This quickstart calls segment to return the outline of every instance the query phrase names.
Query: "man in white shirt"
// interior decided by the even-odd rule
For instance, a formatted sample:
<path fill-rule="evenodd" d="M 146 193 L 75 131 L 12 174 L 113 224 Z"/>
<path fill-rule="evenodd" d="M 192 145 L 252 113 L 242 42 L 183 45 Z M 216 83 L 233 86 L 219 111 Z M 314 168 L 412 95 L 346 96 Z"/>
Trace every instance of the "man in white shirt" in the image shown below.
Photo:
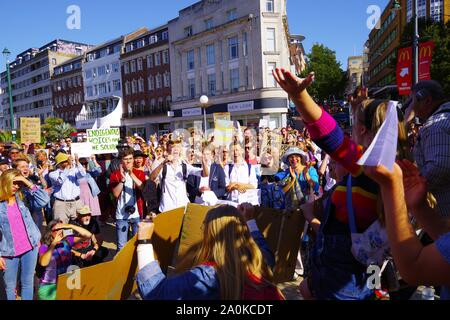
<path fill-rule="evenodd" d="M 78 155 L 75 155 L 75 160 L 73 163 L 71 158 L 67 154 L 59 153 L 55 159 L 57 170 L 50 173 L 49 176 L 53 190 L 53 195 L 55 199 L 53 207 L 53 215 L 55 220 L 60 220 L 66 224 L 71 220 L 76 220 L 77 216 L 77 209 L 82 208 L 82 203 L 80 199 L 80 186 L 78 180 L 86 176 L 86 171 L 79 161 Z"/>
<path fill-rule="evenodd" d="M 186 187 L 186 181 L 189 175 L 193 175 L 205 177 L 209 177 L 209 169 L 206 157 L 203 157 L 203 168 L 196 168 L 181 159 L 182 149 L 180 142 L 171 142 L 168 146 L 168 156 L 152 173 L 150 178 L 153 182 L 159 179 L 161 186 L 162 193 L 159 210 L 161 212 L 165 212 L 185 206 L 189 203 Z"/>
<path fill-rule="evenodd" d="M 252 190 L 252 193 L 255 192 L 258 187 L 258 182 L 255 167 L 252 165 L 246 163 L 244 159 L 244 149 L 239 145 L 234 145 L 232 148 L 234 164 L 230 164 L 226 165 L 224 169 L 225 173 L 228 196 L 228 200 L 233 202 L 248 202 L 249 199 L 245 199 L 245 201 L 243 201 L 241 195 L 247 193 L 247 191 Z M 255 201 L 252 201 L 255 206 Z"/>

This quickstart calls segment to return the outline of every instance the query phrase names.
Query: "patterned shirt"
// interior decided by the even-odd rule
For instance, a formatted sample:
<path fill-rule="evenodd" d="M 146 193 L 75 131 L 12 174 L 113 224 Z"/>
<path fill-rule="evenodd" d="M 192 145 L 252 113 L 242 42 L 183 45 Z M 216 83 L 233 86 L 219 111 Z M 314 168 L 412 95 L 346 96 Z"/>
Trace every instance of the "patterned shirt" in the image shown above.
<path fill-rule="evenodd" d="M 40 284 L 56 284 L 58 276 L 67 272 L 68 267 L 72 265 L 72 254 L 71 250 L 74 244 L 74 236 L 69 236 L 59 243 L 56 246 L 52 253 L 52 256 L 49 265 L 45 269 L 44 275 L 40 280 Z M 39 252 L 39 256 L 44 255 L 48 251 L 49 247 L 46 245 L 41 245 Z"/>

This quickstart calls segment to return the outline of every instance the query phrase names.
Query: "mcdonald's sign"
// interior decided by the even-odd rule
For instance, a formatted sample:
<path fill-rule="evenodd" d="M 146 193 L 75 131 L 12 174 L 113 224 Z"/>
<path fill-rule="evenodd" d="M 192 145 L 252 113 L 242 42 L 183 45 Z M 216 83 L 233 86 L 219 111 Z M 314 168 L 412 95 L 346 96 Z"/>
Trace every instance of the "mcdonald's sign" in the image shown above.
<path fill-rule="evenodd" d="M 399 52 L 399 63 L 403 62 L 408 61 L 408 62 L 412 60 L 411 59 L 410 52 L 406 50 Z"/>
<path fill-rule="evenodd" d="M 430 42 L 421 43 L 419 47 L 419 81 L 426 80 L 431 80 L 431 78 L 430 69 L 435 45 L 434 42 L 430 41 Z"/>
<path fill-rule="evenodd" d="M 399 92 L 399 95 L 409 95 L 411 90 L 412 82 L 412 48 L 411 47 L 407 48 L 403 48 L 399 49 L 398 53 L 397 74 L 397 84 Z"/>

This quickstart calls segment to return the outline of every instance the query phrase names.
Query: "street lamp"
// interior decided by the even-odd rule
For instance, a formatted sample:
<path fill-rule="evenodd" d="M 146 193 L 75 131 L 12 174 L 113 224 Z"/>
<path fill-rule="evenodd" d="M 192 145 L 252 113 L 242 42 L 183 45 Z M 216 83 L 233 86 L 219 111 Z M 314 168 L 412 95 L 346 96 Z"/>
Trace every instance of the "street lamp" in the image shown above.
<path fill-rule="evenodd" d="M 200 98 L 200 104 L 203 109 L 204 121 L 204 127 L 205 137 L 206 135 L 207 126 L 206 113 L 206 109 L 208 106 L 209 99 L 208 96 L 204 95 L 203 94 Z"/>
<path fill-rule="evenodd" d="M 5 48 L 2 53 L 6 61 L 7 80 L 8 84 L 9 100 L 10 114 L 11 128 L 12 138 L 14 142 L 16 140 L 15 133 L 16 135 L 15 128 L 14 118 L 13 107 L 13 103 L 12 90 L 11 79 L 9 63 L 8 59 L 11 53 L 7 48 Z"/>
<path fill-rule="evenodd" d="M 412 4 L 412 14 L 413 14 L 412 18 L 414 21 L 413 47 L 413 85 L 417 84 L 419 80 L 419 41 L 420 37 L 419 32 L 419 20 L 417 9 L 418 9 L 417 4 L 417 0 L 411 0 Z M 394 12 L 400 11 L 402 8 L 398 0 L 395 0 L 391 10 Z"/>

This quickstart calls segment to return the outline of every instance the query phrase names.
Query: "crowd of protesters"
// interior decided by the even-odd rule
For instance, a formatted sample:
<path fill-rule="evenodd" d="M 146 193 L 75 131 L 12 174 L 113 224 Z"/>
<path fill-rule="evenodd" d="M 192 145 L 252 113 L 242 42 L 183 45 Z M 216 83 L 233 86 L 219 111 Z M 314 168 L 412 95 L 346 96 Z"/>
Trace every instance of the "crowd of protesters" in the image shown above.
<path fill-rule="evenodd" d="M 418 285 L 434 286 L 442 299 L 450 299 L 450 223 L 450 106 L 440 85 L 433 81 L 421 82 L 413 88 L 406 115 L 399 109 L 397 161 L 393 173 L 384 167 L 361 167 L 357 163 L 371 143 L 385 120 L 389 101 L 369 99 L 366 89 L 358 89 L 350 100 L 354 114 L 352 133 L 346 133 L 326 110 L 315 103 L 306 90 L 315 76 L 299 79 L 288 71 L 276 69 L 273 77 L 288 94 L 302 116 L 304 128 L 242 128 L 237 124 L 228 143 L 220 143 L 218 138 L 195 130 L 174 132 L 150 137 L 129 136 L 119 144 L 117 153 L 81 158 L 71 151 L 72 138 L 66 138 L 41 146 L 29 143 L 0 143 L 0 267 L 8 298 L 55 300 L 57 277 L 74 265 L 85 267 L 103 262 L 110 253 L 103 245 L 102 227 L 109 223 L 115 225 L 117 251 L 121 250 L 131 237 L 138 234 L 138 287 L 143 299 L 284 299 L 272 281 L 275 259 L 254 220 L 254 207 L 258 206 L 302 214 L 307 221 L 304 233 L 292 241 L 308 240 L 308 245 L 299 252 L 295 277 L 300 274 L 305 278 L 299 287 L 303 299 L 365 300 L 377 297 L 408 298 Z M 216 207 L 206 215 L 203 230 L 204 238 L 193 269 L 175 278 L 166 278 L 155 259 L 151 242 L 153 225 L 148 218 L 186 205 L 191 202 Z M 368 266 L 375 264 L 386 267 L 387 262 L 396 276 L 379 288 L 369 286 Z M 33 292 L 34 275 L 40 278 L 38 292 Z"/>

